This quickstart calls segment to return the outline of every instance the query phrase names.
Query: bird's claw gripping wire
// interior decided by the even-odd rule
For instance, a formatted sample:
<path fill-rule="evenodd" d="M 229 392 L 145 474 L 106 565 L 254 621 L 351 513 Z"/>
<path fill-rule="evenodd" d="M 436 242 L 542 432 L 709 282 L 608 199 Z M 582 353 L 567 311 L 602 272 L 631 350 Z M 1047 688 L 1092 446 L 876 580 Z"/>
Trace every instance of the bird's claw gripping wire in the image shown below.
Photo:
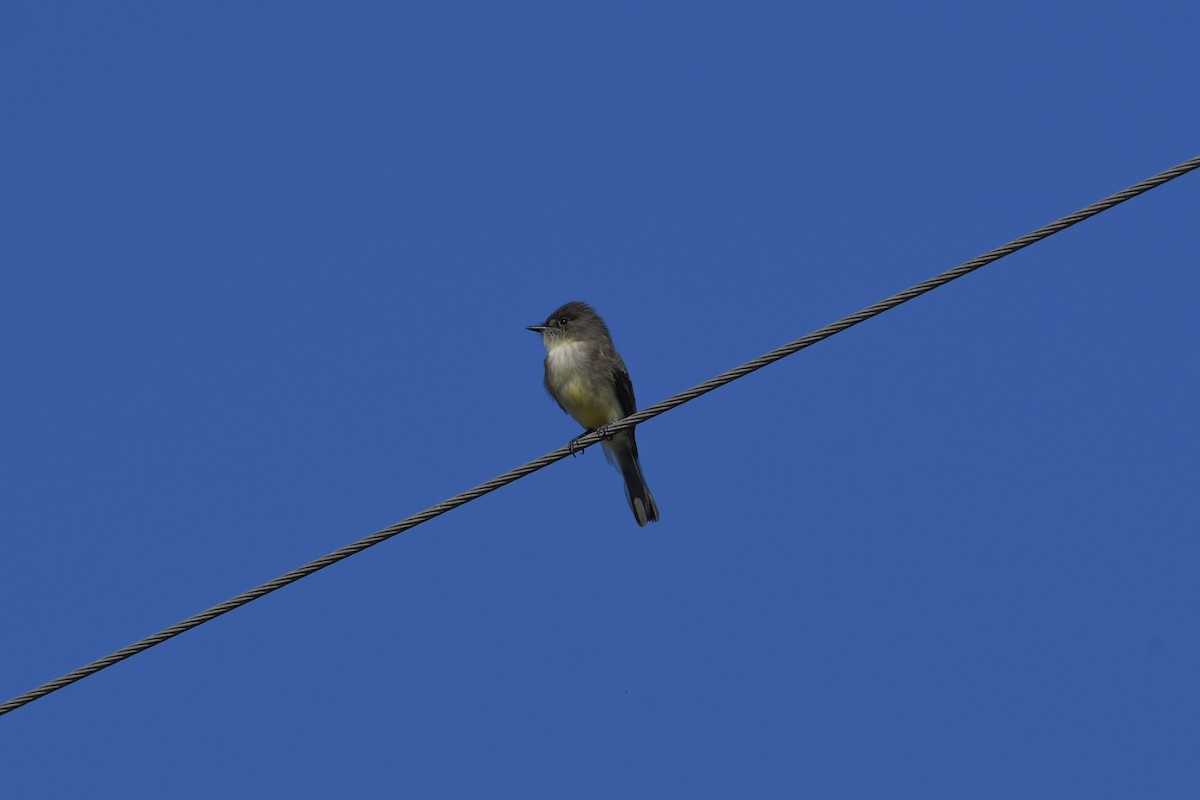
<path fill-rule="evenodd" d="M 588 430 L 568 442 L 568 448 L 570 453 L 573 457 L 582 451 L 579 441 L 593 432 L 605 440 L 611 440 L 615 434 L 611 432 L 611 424 L 606 424 L 598 428 Z"/>

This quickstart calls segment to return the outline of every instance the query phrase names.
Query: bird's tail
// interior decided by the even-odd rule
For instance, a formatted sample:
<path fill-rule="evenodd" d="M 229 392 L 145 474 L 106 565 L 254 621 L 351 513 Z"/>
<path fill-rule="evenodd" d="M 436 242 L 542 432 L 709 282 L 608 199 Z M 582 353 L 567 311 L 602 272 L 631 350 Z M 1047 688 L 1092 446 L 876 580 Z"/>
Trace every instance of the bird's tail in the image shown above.
<path fill-rule="evenodd" d="M 643 527 L 649 522 L 657 522 L 659 518 L 658 508 L 642 474 L 638 459 L 636 443 L 632 430 L 626 430 L 615 435 L 612 440 L 603 443 L 606 455 L 619 469 L 624 479 L 626 496 L 638 524 Z"/>

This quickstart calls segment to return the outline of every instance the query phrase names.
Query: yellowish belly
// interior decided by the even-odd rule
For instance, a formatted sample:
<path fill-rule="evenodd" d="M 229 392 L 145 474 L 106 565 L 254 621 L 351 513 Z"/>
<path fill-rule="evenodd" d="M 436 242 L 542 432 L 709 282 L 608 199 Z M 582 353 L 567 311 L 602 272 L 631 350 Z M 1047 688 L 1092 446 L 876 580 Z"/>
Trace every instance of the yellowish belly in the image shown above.
<path fill-rule="evenodd" d="M 563 387 L 563 404 L 574 419 L 586 428 L 594 429 L 620 418 L 619 409 L 615 409 L 615 404 L 612 399 L 598 398 L 593 394 L 589 394 L 584 383 L 580 381 L 572 381 Z"/>

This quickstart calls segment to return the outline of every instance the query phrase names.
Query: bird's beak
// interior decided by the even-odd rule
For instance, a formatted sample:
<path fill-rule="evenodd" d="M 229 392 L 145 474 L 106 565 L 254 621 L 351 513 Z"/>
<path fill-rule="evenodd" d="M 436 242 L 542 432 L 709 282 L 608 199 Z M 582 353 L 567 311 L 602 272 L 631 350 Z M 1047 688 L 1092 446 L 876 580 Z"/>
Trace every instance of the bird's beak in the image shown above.
<path fill-rule="evenodd" d="M 541 334 L 547 329 L 546 326 L 540 325 L 533 326 L 527 326 L 527 330 L 537 333 Z"/>

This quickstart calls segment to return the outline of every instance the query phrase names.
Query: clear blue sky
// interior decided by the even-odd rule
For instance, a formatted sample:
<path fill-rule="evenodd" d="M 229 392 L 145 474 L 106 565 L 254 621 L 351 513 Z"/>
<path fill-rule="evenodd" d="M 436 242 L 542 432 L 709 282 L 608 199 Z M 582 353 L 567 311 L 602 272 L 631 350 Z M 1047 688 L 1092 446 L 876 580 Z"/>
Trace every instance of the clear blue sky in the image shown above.
<path fill-rule="evenodd" d="M 1195 3 L 416 3 L 12 3 L 0 28 L 0 223 L 4 558 L 0 562 L 0 700 L 11 697 L 563 444 L 580 430 L 542 391 L 542 344 L 525 330 L 567 299 L 590 301 L 609 321 L 643 407 L 1200 152 L 1200 7 Z M 1193 174 L 639 428 L 639 445 L 663 522 L 637 529 L 615 473 L 593 449 L 0 719 L 0 767 L 6 798 L 481 797 L 1159 798 L 1193 796 L 1200 781 L 1200 431 L 1199 427 L 1200 175 Z"/>

